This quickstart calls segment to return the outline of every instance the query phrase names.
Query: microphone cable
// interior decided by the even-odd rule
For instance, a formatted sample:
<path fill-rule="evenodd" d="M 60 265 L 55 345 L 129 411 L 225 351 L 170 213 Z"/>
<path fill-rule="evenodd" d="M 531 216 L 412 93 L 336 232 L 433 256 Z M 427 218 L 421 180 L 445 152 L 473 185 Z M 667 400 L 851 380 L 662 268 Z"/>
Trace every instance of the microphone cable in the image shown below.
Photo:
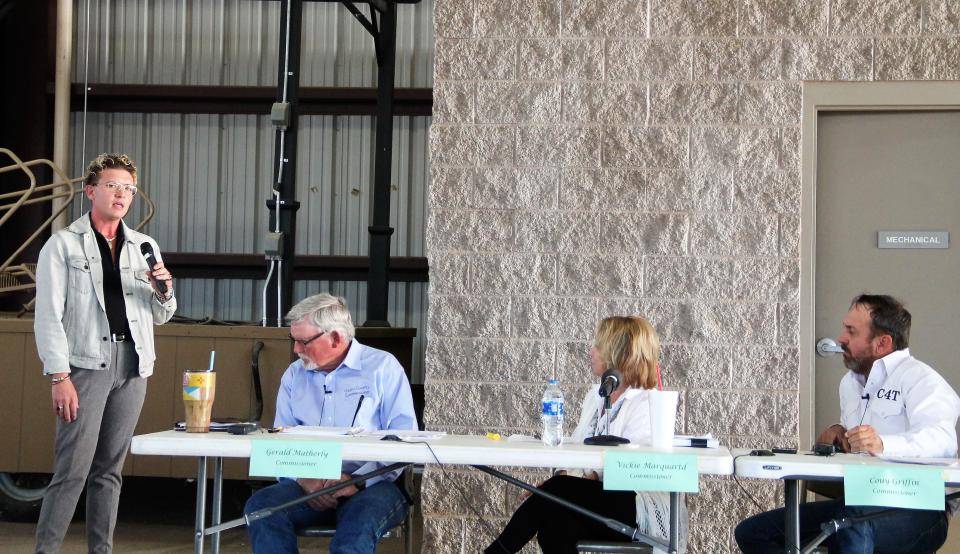
<path fill-rule="evenodd" d="M 499 535 L 492 527 L 489 521 L 482 516 L 457 482 L 451 478 L 445 469 L 444 464 L 440 462 L 437 456 L 430 445 L 427 441 L 422 441 L 406 440 L 398 438 L 388 439 L 411 444 L 421 444 L 427 447 L 434 461 L 441 471 L 444 478 L 450 482 L 457 491 L 463 501 L 477 519 L 479 519 L 486 531 L 493 537 L 493 541 L 500 547 L 503 552 L 510 552 L 499 540 Z"/>
<path fill-rule="evenodd" d="M 738 486 L 756 508 L 762 513 L 771 511 L 767 509 L 764 509 L 749 491 L 743 485 L 738 478 L 735 471 L 732 476 Z M 771 524 L 777 532 L 782 534 L 785 547 L 787 546 L 787 536 L 785 530 L 775 522 L 771 521 Z M 788 551 L 799 552 L 801 551 L 800 546 L 791 544 L 788 548 Z M 751 454 L 741 454 L 734 457 L 733 460 L 734 468 L 737 460 L 738 459 L 745 456 L 749 456 Z"/>

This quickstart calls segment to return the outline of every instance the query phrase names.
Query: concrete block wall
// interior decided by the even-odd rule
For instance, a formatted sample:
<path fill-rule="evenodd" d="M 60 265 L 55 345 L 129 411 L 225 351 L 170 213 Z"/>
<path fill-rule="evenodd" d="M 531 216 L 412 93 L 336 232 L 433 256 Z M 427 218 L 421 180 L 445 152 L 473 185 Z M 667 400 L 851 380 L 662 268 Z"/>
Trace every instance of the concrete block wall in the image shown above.
<path fill-rule="evenodd" d="M 661 335 L 665 384 L 683 390 L 678 428 L 689 433 L 713 432 L 728 446 L 789 445 L 798 443 L 798 321 L 801 80 L 960 80 L 960 2 L 943 0 L 434 0 L 436 55 L 427 248 L 431 266 L 425 417 L 427 427 L 463 433 L 536 431 L 538 399 L 549 375 L 561 378 L 574 422 L 588 379 L 588 353 L 596 322 L 608 314 L 636 313 L 651 319 Z M 516 505 L 516 489 L 459 468 L 427 471 L 424 494 L 426 552 L 475 552 L 492 538 L 474 510 L 497 531 Z M 692 523 L 690 553 L 736 552 L 731 527 L 755 508 L 731 479 L 704 479 L 700 495 L 687 497 Z M 777 500 L 776 488 L 748 482 L 744 485 L 767 507 Z M 515 471 L 535 481 L 537 472 Z"/>

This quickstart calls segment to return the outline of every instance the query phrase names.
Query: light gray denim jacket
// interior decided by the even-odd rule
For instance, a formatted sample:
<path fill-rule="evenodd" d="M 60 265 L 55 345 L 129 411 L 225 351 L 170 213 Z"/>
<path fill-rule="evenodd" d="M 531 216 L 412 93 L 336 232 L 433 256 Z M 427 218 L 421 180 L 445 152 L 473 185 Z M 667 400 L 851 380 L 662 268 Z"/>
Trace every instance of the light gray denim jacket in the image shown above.
<path fill-rule="evenodd" d="M 109 367 L 111 360 L 110 330 L 104 302 L 102 262 L 89 214 L 85 214 L 68 227 L 55 233 L 43 246 L 38 261 L 36 276 L 35 339 L 45 374 L 70 372 L 70 366 L 97 370 Z M 144 273 L 149 269 L 140 249 L 142 242 L 150 243 L 160 261 L 159 247 L 151 237 L 128 228 L 121 220 L 125 241 L 119 262 L 127 317 L 139 360 L 139 374 L 146 378 L 153 373 L 155 356 L 153 325 L 166 323 L 174 315 L 177 305 L 174 296 L 162 303 L 157 300 L 150 282 Z"/>

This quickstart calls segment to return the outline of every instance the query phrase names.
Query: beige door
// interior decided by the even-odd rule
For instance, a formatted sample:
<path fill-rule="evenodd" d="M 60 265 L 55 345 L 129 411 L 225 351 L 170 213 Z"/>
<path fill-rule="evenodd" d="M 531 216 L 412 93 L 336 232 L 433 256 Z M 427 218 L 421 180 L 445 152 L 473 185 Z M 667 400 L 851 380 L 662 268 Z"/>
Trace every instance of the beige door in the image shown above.
<path fill-rule="evenodd" d="M 937 369 L 956 390 L 960 390 L 960 163 L 960 111 L 920 111 L 842 112 L 820 111 L 816 117 L 816 201 L 814 339 L 837 336 L 851 298 L 862 291 L 891 294 L 903 300 L 914 317 L 909 346 L 913 355 Z M 838 384 L 845 371 L 840 354 L 827 358 L 815 358 L 814 438 L 820 430 L 839 420 Z M 948 249 L 878 249 L 879 231 L 937 231 L 950 233 Z"/>

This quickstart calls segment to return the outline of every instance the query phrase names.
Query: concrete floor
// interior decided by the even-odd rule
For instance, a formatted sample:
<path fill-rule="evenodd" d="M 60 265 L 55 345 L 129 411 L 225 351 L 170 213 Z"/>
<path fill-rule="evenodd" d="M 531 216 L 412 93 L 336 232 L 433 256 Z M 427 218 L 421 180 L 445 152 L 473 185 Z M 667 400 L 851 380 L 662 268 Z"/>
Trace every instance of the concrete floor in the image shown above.
<path fill-rule="evenodd" d="M 193 529 L 195 486 L 190 481 L 154 478 L 127 478 L 124 482 L 114 539 L 114 552 L 121 553 L 193 553 Z M 33 552 L 36 522 L 23 523 L 0 521 L 0 552 L 15 554 Z M 249 489 L 244 483 L 226 482 L 224 494 L 223 520 L 228 521 L 240 516 L 243 502 L 249 494 Z M 62 554 L 87 553 L 85 530 L 82 514 L 77 515 L 70 527 L 62 550 Z M 250 553 L 251 549 L 244 526 L 224 533 L 221 537 L 221 553 Z M 328 541 L 324 539 L 300 539 L 301 551 L 306 554 L 326 552 Z M 399 554 L 403 552 L 403 541 L 398 539 L 384 539 L 377 551 L 386 554 Z M 414 550 L 419 552 L 422 524 L 419 512 L 414 515 Z M 204 551 L 209 553 L 209 540 Z"/>

